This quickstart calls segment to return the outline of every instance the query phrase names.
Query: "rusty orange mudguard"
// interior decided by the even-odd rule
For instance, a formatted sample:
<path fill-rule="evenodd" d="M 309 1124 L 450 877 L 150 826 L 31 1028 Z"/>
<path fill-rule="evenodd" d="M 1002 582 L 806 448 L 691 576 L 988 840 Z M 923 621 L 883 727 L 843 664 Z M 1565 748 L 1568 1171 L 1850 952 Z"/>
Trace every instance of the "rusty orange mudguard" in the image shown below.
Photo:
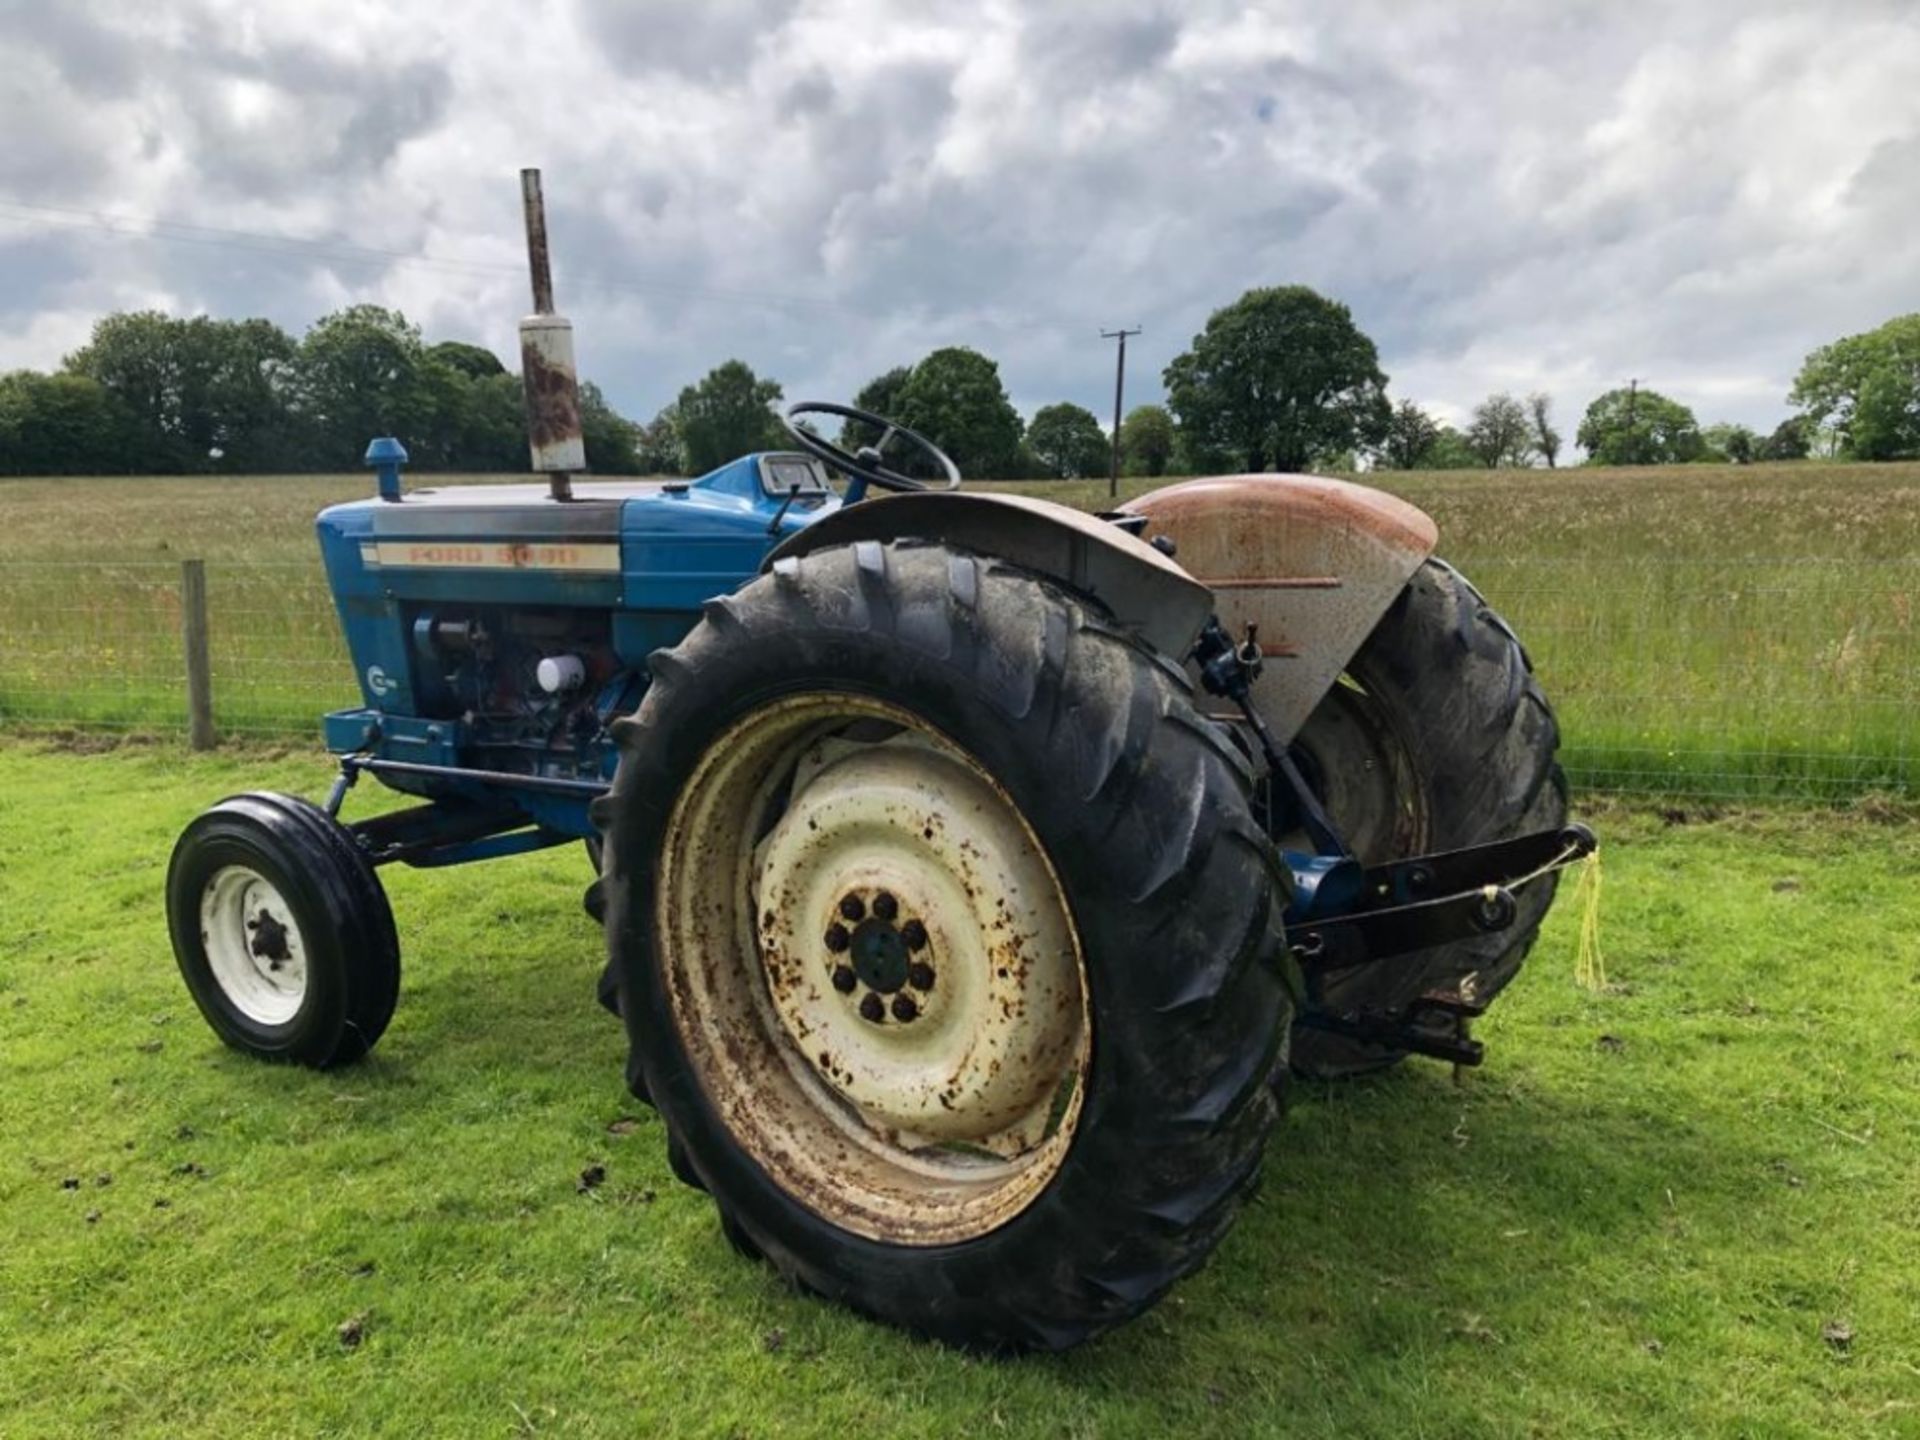
<path fill-rule="evenodd" d="M 1127 512 L 1148 517 L 1147 538 L 1163 534 L 1175 540 L 1179 565 L 1214 592 L 1216 612 L 1229 633 L 1239 639 L 1252 623 L 1267 663 L 1254 687 L 1255 702 L 1281 742 L 1293 736 L 1436 544 L 1437 528 L 1426 514 L 1401 499 L 1365 486 L 1313 476 L 1264 474 L 1191 480 L 1149 493 L 1123 507 Z"/>

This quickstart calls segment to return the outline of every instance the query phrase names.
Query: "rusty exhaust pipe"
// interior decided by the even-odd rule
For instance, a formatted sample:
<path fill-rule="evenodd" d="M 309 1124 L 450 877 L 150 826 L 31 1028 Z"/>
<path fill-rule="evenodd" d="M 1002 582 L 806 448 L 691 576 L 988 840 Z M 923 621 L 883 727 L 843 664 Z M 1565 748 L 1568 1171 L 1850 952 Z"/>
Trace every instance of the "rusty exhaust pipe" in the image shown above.
<path fill-rule="evenodd" d="M 571 322 L 555 313 L 540 170 L 528 167 L 520 172 L 534 312 L 520 323 L 522 373 L 533 471 L 547 475 L 554 500 L 572 500 L 571 477 L 586 467 Z"/>

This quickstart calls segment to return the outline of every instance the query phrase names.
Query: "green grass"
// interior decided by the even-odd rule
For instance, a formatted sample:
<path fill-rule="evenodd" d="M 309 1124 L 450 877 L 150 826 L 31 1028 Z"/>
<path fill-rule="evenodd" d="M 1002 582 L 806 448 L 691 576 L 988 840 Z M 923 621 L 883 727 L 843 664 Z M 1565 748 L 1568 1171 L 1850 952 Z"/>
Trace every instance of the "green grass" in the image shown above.
<path fill-rule="evenodd" d="M 217 1046 L 176 979 L 165 936 L 160 891 L 173 834 L 205 802 L 244 786 L 318 790 L 327 774 L 317 759 L 260 752 L 192 759 L 171 748 L 67 753 L 0 743 L 0 1432 L 9 1436 L 318 1434 L 1243 1436 L 1908 1435 L 1920 1433 L 1920 829 L 1896 813 L 1604 814 L 1606 992 L 1574 987 L 1571 907 L 1557 909 L 1532 966 L 1482 1026 L 1491 1063 L 1459 1084 L 1433 1064 L 1299 1096 L 1269 1148 L 1263 1191 L 1208 1268 L 1142 1321 L 1063 1358 L 973 1360 L 865 1323 L 797 1294 L 727 1250 L 704 1198 L 671 1180 L 659 1124 L 621 1090 L 622 1036 L 591 999 L 600 946 L 577 904 L 586 866 L 573 849 L 447 872 L 387 872 L 408 963 L 397 1021 L 370 1063 L 326 1076 L 253 1064 Z M 344 1349 L 336 1327 L 364 1316 L 364 1342 Z M 602 1162 L 607 1183 L 583 1195 L 575 1177 Z M 1821 1336 L 1830 1321 L 1852 1332 L 1844 1350 Z"/>
<path fill-rule="evenodd" d="M 1442 527 L 1441 554 L 1463 568 L 1520 631 L 1561 713 L 1575 782 L 1599 788 L 1828 797 L 1920 789 L 1920 626 L 1920 465 L 1801 465 L 1398 474 L 1372 477 L 1430 511 Z M 178 560 L 191 555 L 208 560 L 218 717 L 227 732 L 312 735 L 318 713 L 351 702 L 355 692 L 319 567 L 311 520 L 322 504 L 368 493 L 364 476 L 0 481 L 0 617 L 0 723 L 178 731 L 184 710 L 179 652 Z M 1104 481 L 1017 487 L 1091 509 L 1106 505 Z"/>

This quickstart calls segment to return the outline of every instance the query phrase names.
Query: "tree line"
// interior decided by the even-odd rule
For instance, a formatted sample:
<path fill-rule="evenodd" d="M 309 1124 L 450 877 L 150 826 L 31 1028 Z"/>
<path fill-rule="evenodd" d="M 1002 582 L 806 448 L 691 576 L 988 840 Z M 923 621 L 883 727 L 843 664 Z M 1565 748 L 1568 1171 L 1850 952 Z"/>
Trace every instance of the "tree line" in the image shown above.
<path fill-rule="evenodd" d="M 1161 375 L 1168 402 L 1134 407 L 1120 424 L 1120 450 L 1124 472 L 1136 476 L 1328 469 L 1460 469 L 1558 465 L 1566 444 L 1549 395 L 1498 393 L 1479 403 L 1461 428 L 1445 424 L 1412 400 L 1391 401 L 1375 345 L 1354 322 L 1349 308 L 1302 286 L 1255 289 L 1217 312 Z M 1765 435 L 1734 422 L 1703 426 L 1686 405 L 1634 383 L 1608 391 L 1589 404 L 1573 435 L 1588 464 L 1628 465 L 1795 460 L 1811 456 L 1871 460 L 1920 457 L 1920 314 L 1810 354 L 1788 400 L 1802 410 Z M 948 347 L 877 376 L 858 391 L 853 404 L 919 430 L 948 452 L 965 474 L 1010 479 L 1104 475 L 1110 463 L 1110 436 L 1094 413 L 1070 402 L 1043 406 L 1024 424 L 1000 381 L 996 362 L 968 347 Z M 701 471 L 747 450 L 783 443 L 773 411 L 782 387 L 733 359 L 687 389 L 643 431 L 642 459 L 649 468 Z M 839 438 L 849 449 L 876 439 L 850 423 Z"/>
<path fill-rule="evenodd" d="M 388 434 L 402 439 L 416 468 L 461 471 L 525 470 L 529 461 L 521 384 L 490 350 L 460 341 L 429 343 L 401 313 L 359 304 L 319 319 L 298 342 L 269 320 L 180 319 L 151 311 L 112 314 L 98 322 L 87 345 L 66 358 L 52 375 L 26 370 L 0 376 L 0 474 L 265 473 L 344 470 L 357 466 L 371 437 Z M 639 473 L 635 426 L 614 412 L 596 386 L 581 385 L 583 427 L 590 468 L 603 473 Z"/>
<path fill-rule="evenodd" d="M 520 381 L 486 348 L 455 341 L 431 343 L 399 312 L 361 304 L 321 318 L 297 341 L 268 320 L 176 319 L 153 311 L 110 315 L 56 372 L 0 375 L 0 474 L 332 471 L 353 467 L 372 435 L 398 435 L 423 470 L 523 471 L 527 457 Z M 1547 393 L 1489 395 L 1457 429 L 1409 399 L 1391 400 L 1376 348 L 1345 306 L 1301 285 L 1255 289 L 1219 310 L 1162 373 L 1167 403 L 1135 406 L 1120 424 L 1122 468 L 1133 476 L 1356 468 L 1425 469 L 1558 465 L 1565 444 Z M 1634 382 L 1590 403 L 1573 435 L 1588 463 L 1616 465 L 1834 458 L 1882 460 L 1920 457 L 1920 313 L 1823 347 L 1809 355 L 1787 400 L 1800 410 L 1765 436 L 1737 423 L 1702 426 L 1687 406 Z M 1092 411 L 1068 401 L 1044 406 L 1024 420 L 1008 396 L 995 361 L 971 347 L 948 346 L 872 378 L 852 403 L 921 432 L 950 454 L 965 474 L 1009 480 L 1104 475 L 1112 439 Z M 590 382 L 580 386 L 589 469 L 603 474 L 699 474 L 746 452 L 790 444 L 776 411 L 783 387 L 735 358 L 715 367 L 644 425 L 622 418 Z M 850 423 L 838 438 L 851 449 L 879 438 Z"/>

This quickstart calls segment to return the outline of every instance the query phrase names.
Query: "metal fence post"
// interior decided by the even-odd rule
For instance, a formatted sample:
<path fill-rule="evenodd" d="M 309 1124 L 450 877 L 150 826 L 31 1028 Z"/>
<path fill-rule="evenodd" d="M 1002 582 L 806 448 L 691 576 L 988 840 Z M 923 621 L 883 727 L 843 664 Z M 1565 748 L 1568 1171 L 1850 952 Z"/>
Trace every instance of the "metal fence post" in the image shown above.
<path fill-rule="evenodd" d="M 182 621 L 188 704 L 189 744 L 196 751 L 211 750 L 215 745 L 205 567 L 204 560 L 190 559 L 182 562 Z"/>

